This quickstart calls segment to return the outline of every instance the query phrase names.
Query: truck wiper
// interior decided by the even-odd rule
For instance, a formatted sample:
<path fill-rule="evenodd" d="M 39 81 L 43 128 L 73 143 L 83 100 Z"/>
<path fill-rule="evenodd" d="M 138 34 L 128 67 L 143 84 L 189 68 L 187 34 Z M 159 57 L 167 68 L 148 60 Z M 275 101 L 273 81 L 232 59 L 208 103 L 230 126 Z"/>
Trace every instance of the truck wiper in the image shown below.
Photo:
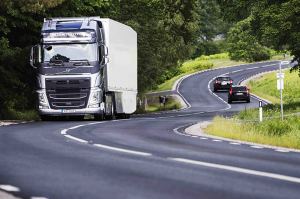
<path fill-rule="evenodd" d="M 71 60 L 71 62 L 76 62 L 72 65 L 77 66 L 81 66 L 85 63 L 87 63 L 87 65 L 90 65 L 89 61 L 86 59 L 82 59 L 80 60 Z"/>
<path fill-rule="evenodd" d="M 47 64 L 50 66 L 63 66 L 64 64 L 62 60 L 51 60 L 53 61 L 49 60 L 51 61 Z"/>
<path fill-rule="evenodd" d="M 59 54 L 54 55 L 50 60 L 49 63 L 50 66 L 50 62 L 51 63 L 55 65 L 63 65 L 64 62 L 69 62 L 70 60 L 71 59 L 67 57 Z"/>

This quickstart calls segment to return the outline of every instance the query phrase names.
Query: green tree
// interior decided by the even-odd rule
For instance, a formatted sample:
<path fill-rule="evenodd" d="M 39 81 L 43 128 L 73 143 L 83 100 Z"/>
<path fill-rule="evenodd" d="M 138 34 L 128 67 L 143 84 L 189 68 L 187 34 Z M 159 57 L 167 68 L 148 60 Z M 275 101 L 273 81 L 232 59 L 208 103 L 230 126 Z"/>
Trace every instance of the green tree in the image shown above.
<path fill-rule="evenodd" d="M 228 33 L 227 42 L 228 40 L 228 49 L 230 58 L 234 60 L 238 60 L 249 61 L 249 62 L 265 60 L 270 59 L 270 50 L 259 43 L 258 40 L 253 33 L 252 27 L 251 25 L 253 21 L 253 17 L 251 16 L 239 22 L 234 26 L 232 27 Z"/>
<path fill-rule="evenodd" d="M 255 0 L 251 1 L 243 0 L 218 0 L 219 5 L 221 6 L 224 14 L 223 16 L 225 20 L 232 22 L 240 21 L 246 18 L 251 15 L 253 18 L 253 22 L 251 23 L 251 27 L 253 31 L 253 34 L 259 43 L 277 50 L 289 50 L 294 57 L 294 61 L 298 64 L 292 69 L 299 70 L 299 76 L 300 74 L 300 27 L 299 23 L 300 19 L 300 0 Z"/>

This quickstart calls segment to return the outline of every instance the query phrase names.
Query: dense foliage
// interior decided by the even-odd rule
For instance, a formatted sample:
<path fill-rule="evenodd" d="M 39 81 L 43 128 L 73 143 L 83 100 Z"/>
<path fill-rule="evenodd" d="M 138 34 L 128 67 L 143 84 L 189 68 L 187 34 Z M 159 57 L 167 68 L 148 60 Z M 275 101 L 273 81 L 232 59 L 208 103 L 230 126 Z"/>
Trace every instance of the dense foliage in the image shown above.
<path fill-rule="evenodd" d="M 151 89 L 180 72 L 178 65 L 183 61 L 201 55 L 207 55 L 222 52 L 227 48 L 230 52 L 231 59 L 253 61 L 266 59 L 270 56 L 268 48 L 280 50 L 289 50 L 298 62 L 300 58 L 300 0 L 282 0 L 278 1 L 262 0 L 162 0 L 98 0 L 0 0 L 0 118 L 8 117 L 12 110 L 24 111 L 34 107 L 35 98 L 34 87 L 35 83 L 34 72 L 28 65 L 29 47 L 39 42 L 41 25 L 44 18 L 51 17 L 84 16 L 98 16 L 111 18 L 131 26 L 138 32 L 138 86 L 141 93 Z"/>
<path fill-rule="evenodd" d="M 138 32 L 138 42 L 139 54 L 138 61 L 139 69 L 138 73 L 139 87 L 140 92 L 150 89 L 162 82 L 176 71 L 177 63 L 191 56 L 195 47 L 196 33 L 198 30 L 197 11 L 198 7 L 197 1 L 193 0 L 179 1 L 181 0 L 167 0 L 163 1 L 151 0 L 39 0 L 2 0 L 0 3 L 0 94 L 0 118 L 7 117 L 13 109 L 22 111 L 33 108 L 35 100 L 34 85 L 35 85 L 34 72 L 28 65 L 29 52 L 30 46 L 39 42 L 40 30 L 44 18 L 50 17 L 85 16 L 98 16 L 111 18 L 129 25 Z"/>
<path fill-rule="evenodd" d="M 223 18 L 231 22 L 235 22 L 244 20 L 249 17 L 251 17 L 251 22 L 247 33 L 241 31 L 241 34 L 247 34 L 247 37 L 251 37 L 255 39 L 254 41 L 259 43 L 259 45 L 266 46 L 278 50 L 289 50 L 294 57 L 294 61 L 300 62 L 300 0 L 254 0 L 250 1 L 244 0 L 218 0 L 223 14 Z M 299 64 L 294 67 L 294 70 L 299 69 Z M 300 76 L 300 69 L 299 74 Z"/>
<path fill-rule="evenodd" d="M 253 20 L 252 16 L 249 17 L 239 22 L 232 27 L 228 33 L 227 40 L 228 44 L 228 50 L 230 58 L 234 60 L 241 60 L 249 62 L 259 61 L 266 60 L 270 59 L 271 53 L 269 49 L 264 46 L 262 46 L 252 32 L 252 29 L 251 24 Z"/>

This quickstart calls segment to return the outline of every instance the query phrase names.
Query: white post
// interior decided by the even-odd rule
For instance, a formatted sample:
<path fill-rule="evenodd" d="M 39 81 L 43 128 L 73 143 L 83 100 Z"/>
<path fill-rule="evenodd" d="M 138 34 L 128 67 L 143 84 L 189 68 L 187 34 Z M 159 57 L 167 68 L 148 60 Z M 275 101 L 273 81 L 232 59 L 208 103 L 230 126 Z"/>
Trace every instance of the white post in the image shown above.
<path fill-rule="evenodd" d="M 279 67 L 279 71 L 280 75 L 279 79 L 280 83 L 280 102 L 281 116 L 281 120 L 283 120 L 283 91 L 282 93 L 283 89 L 283 82 L 282 67 L 282 62 L 280 62 Z"/>
<path fill-rule="evenodd" d="M 279 74 L 277 74 L 278 81 L 277 86 L 279 91 L 280 89 L 280 103 L 281 115 L 281 119 L 282 121 L 284 116 L 283 113 L 283 95 L 284 83 L 283 79 L 284 81 L 284 73 L 282 73 L 282 67 L 283 63 L 284 65 L 288 65 L 291 63 L 288 61 L 281 61 L 279 65 Z"/>
<path fill-rule="evenodd" d="M 263 116 L 262 105 L 262 101 L 259 101 L 259 121 L 262 122 L 263 120 Z"/>

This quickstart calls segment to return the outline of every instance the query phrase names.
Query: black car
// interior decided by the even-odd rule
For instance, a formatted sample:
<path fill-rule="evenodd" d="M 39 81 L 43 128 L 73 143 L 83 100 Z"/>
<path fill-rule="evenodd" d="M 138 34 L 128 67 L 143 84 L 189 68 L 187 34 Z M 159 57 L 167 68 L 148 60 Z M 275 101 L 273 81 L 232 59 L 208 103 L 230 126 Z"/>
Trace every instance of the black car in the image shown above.
<path fill-rule="evenodd" d="M 229 91 L 228 96 L 228 103 L 232 103 L 232 101 L 246 101 L 248 104 L 250 101 L 250 96 L 249 89 L 245 86 L 232 86 Z"/>
<path fill-rule="evenodd" d="M 227 90 L 231 88 L 233 81 L 230 77 L 226 76 L 220 76 L 216 78 L 215 77 L 214 84 L 214 92 L 218 91 L 219 90 Z"/>

